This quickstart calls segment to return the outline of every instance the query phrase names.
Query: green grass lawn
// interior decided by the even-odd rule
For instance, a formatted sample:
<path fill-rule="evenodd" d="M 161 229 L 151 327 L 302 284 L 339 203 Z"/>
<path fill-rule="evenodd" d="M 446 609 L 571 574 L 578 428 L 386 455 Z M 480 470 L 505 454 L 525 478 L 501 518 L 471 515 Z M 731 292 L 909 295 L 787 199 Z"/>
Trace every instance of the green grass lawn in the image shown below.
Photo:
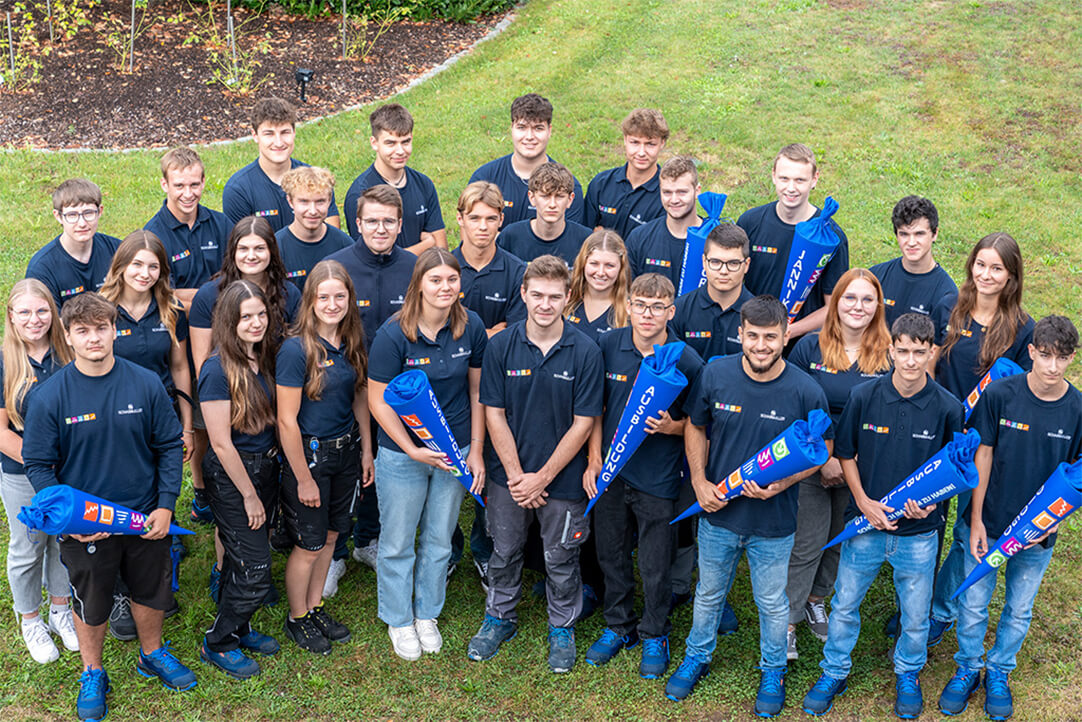
<path fill-rule="evenodd" d="M 585 183 L 597 172 L 620 162 L 619 120 L 634 106 L 660 107 L 674 131 L 665 153 L 687 153 L 700 160 L 704 189 L 729 193 L 729 216 L 772 198 L 769 171 L 774 152 L 787 142 L 804 141 L 816 149 L 823 172 L 813 202 L 831 194 L 842 204 L 837 219 L 849 234 L 853 264 L 869 265 L 896 255 L 889 216 L 896 199 L 913 192 L 933 198 L 940 209 L 942 231 L 936 256 L 957 280 L 971 244 L 987 233 L 1005 229 L 1020 241 L 1026 260 L 1026 308 L 1037 317 L 1056 311 L 1082 321 L 1078 282 L 1082 261 L 1077 229 L 1082 226 L 1082 109 L 1079 92 L 1082 9 L 1050 0 L 888 3 L 871 0 L 530 0 L 508 31 L 447 71 L 399 98 L 416 117 L 414 165 L 435 180 L 451 228 L 455 199 L 474 168 L 509 149 L 507 106 L 521 92 L 540 91 L 557 106 L 551 152 Z M 711 676 L 679 706 L 663 699 L 663 684 L 637 678 L 637 651 L 599 669 L 580 663 L 570 675 L 556 677 L 547 671 L 544 603 L 527 595 L 521 607 L 522 633 L 491 662 L 467 662 L 464 647 L 483 616 L 483 594 L 468 562 L 451 581 L 441 626 L 446 640 L 443 654 L 410 664 L 396 658 L 376 613 L 375 574 L 352 564 L 330 609 L 353 627 L 353 641 L 326 658 L 314 659 L 292 648 L 265 663 L 262 677 L 239 684 L 197 662 L 198 644 L 214 613 L 205 591 L 211 553 L 208 530 L 202 528 L 182 575 L 184 613 L 166 624 L 166 635 L 201 677 L 198 689 L 186 695 L 168 692 L 133 673 L 135 643 L 106 642 L 113 719 L 748 719 L 757 682 L 758 629 L 747 573 L 742 571 L 731 597 L 742 624 L 739 634 L 719 641 Z M 121 237 L 144 223 L 159 207 L 158 152 L 59 154 L 13 151 L 0 155 L 1 293 L 21 276 L 31 253 L 56 234 L 48 195 L 65 177 L 85 175 L 100 183 L 106 196 L 102 230 Z M 1064 531 L 1035 609 L 1033 625 L 1013 678 L 1018 720 L 1082 720 L 1080 636 L 1082 629 L 1080 520 Z M 72 653 L 46 668 L 29 661 L 10 615 L 0 636 L 0 718 L 60 719 L 72 717 L 79 665 Z M 889 719 L 894 684 L 881 625 L 893 601 L 886 574 L 870 592 L 849 692 L 837 703 L 832 720 Z M 371 162 L 366 112 L 351 112 L 301 129 L 296 156 L 336 171 L 341 192 Z M 208 173 L 207 203 L 217 208 L 226 178 L 255 155 L 252 143 L 202 149 Z M 818 674 L 820 643 L 801 629 L 801 659 L 790 668 L 787 719 L 803 718 L 798 702 Z M 953 635 L 932 651 L 923 679 L 929 710 L 952 670 Z M 674 615 L 673 653 L 680 658 L 692 615 L 687 607 Z M 282 606 L 257 614 L 258 628 L 281 636 Z M 580 657 L 603 626 L 596 615 L 578 628 Z M 984 719 L 978 698 L 961 720 Z M 11 605 L 6 583 L 0 586 L 0 607 Z"/>

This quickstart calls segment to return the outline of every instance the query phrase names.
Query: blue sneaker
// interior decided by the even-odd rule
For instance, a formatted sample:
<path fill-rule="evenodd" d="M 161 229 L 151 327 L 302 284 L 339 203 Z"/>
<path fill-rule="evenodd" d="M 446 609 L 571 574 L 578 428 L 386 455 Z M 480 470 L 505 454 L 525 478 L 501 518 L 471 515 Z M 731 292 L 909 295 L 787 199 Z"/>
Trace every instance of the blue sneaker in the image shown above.
<path fill-rule="evenodd" d="M 212 567 L 209 574 L 209 583 L 208 588 L 209 594 L 215 605 L 219 604 L 220 595 L 221 573 L 220 569 L 216 563 Z"/>
<path fill-rule="evenodd" d="M 665 690 L 665 695 L 669 700 L 680 701 L 686 698 L 694 689 L 695 685 L 709 674 L 709 665 L 686 655 L 677 670 L 668 680 Z"/>
<path fill-rule="evenodd" d="M 471 639 L 468 645 L 467 656 L 471 659 L 477 661 L 487 660 L 495 656 L 503 642 L 513 639 L 517 634 L 517 623 L 509 620 L 502 620 L 486 614 L 478 632 Z"/>
<path fill-rule="evenodd" d="M 190 517 L 191 522 L 214 525 L 214 517 L 213 512 L 209 504 L 205 502 L 205 499 L 201 500 L 199 496 L 192 499 Z"/>
<path fill-rule="evenodd" d="M 670 661 L 669 641 L 667 636 L 643 639 L 642 655 L 640 665 L 640 676 L 645 679 L 659 679 L 666 671 Z"/>
<path fill-rule="evenodd" d="M 198 684 L 193 672 L 179 661 L 171 652 L 169 643 L 167 641 L 163 646 L 148 655 L 140 649 L 137 670 L 142 676 L 150 678 L 157 677 L 165 687 L 179 691 L 186 691 L 193 688 Z"/>
<path fill-rule="evenodd" d="M 275 654 L 280 650 L 280 646 L 276 639 L 271 636 L 260 633 L 251 628 L 248 633 L 240 638 L 239 643 L 241 648 L 267 656 L 271 656 Z"/>
<path fill-rule="evenodd" d="M 804 697 L 802 708 L 805 713 L 817 716 L 828 713 L 833 707 L 835 697 L 844 693 L 847 688 L 847 678 L 838 679 L 822 674 Z"/>
<path fill-rule="evenodd" d="M 773 717 L 780 713 L 784 706 L 785 698 L 785 679 L 786 669 L 761 669 L 761 676 L 754 709 L 754 713 L 760 717 Z"/>
<path fill-rule="evenodd" d="M 923 711 L 924 701 L 918 673 L 914 671 L 900 674 L 896 674 L 896 698 L 894 709 L 896 716 L 902 719 L 917 719 Z"/>
<path fill-rule="evenodd" d="M 219 668 L 233 678 L 240 680 L 244 680 L 260 674 L 261 670 L 260 666 L 255 660 L 248 657 L 239 648 L 223 652 L 216 652 L 208 649 L 205 639 L 200 650 L 200 658 L 206 663 Z"/>
<path fill-rule="evenodd" d="M 584 583 L 582 587 L 583 591 L 583 601 L 582 610 L 576 622 L 578 622 L 586 619 L 594 613 L 600 603 L 598 598 L 592 587 L 588 584 Z"/>
<path fill-rule="evenodd" d="M 984 710 L 989 718 L 995 720 L 1007 720 L 1013 715 L 1013 700 L 1007 673 L 989 666 L 985 673 L 985 683 L 986 698 Z"/>
<path fill-rule="evenodd" d="M 107 714 L 106 694 L 111 690 L 108 674 L 102 669 L 92 669 L 86 668 L 80 678 L 80 689 L 77 701 L 77 713 L 80 720 L 103 720 Z"/>
<path fill-rule="evenodd" d="M 927 643 L 927 647 L 931 648 L 939 644 L 945 633 L 953 627 L 955 621 L 943 622 L 930 616 Z"/>
<path fill-rule="evenodd" d="M 639 642 L 638 633 L 634 630 L 622 636 L 610 628 L 605 628 L 599 638 L 587 649 L 586 660 L 589 665 L 600 666 L 606 664 L 624 648 L 631 649 Z"/>
<path fill-rule="evenodd" d="M 574 666 L 576 659 L 575 635 L 573 627 L 555 627 L 550 624 L 548 637 L 549 645 L 548 663 L 552 672 L 559 674 L 569 672 Z"/>
<path fill-rule="evenodd" d="M 948 715 L 957 715 L 962 713 L 967 709 L 970 698 L 980 683 L 980 671 L 959 667 L 946 685 L 939 698 L 938 705 L 941 712 Z"/>
<path fill-rule="evenodd" d="M 739 628 L 739 621 L 727 599 L 723 606 L 722 613 L 718 628 L 718 634 L 721 636 L 728 636 L 736 633 Z"/>

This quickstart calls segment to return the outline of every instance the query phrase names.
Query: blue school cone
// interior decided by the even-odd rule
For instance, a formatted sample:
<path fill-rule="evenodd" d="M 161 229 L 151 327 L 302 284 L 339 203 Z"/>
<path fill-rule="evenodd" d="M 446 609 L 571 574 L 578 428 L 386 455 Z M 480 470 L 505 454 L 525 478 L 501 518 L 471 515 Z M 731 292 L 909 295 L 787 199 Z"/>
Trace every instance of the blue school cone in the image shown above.
<path fill-rule="evenodd" d="M 963 402 L 965 419 L 967 422 L 985 388 L 991 381 L 1019 374 L 1026 373 L 1024 369 L 1014 362 L 1001 356 L 993 364 L 989 370 L 981 379 Z"/>
<path fill-rule="evenodd" d="M 29 506 L 22 506 L 16 517 L 29 528 L 49 535 L 66 534 L 89 535 L 104 532 L 114 534 L 139 535 L 146 533 L 146 515 L 124 506 L 118 505 L 67 485 L 59 484 L 41 490 L 35 494 Z M 195 534 L 171 523 L 168 534 L 178 535 Z"/>
<path fill-rule="evenodd" d="M 706 213 L 706 218 L 700 225 L 688 230 L 677 296 L 693 291 L 705 283 L 705 275 L 703 265 L 703 259 L 706 236 L 721 223 L 721 216 L 727 198 L 726 194 L 707 192 L 698 195 L 698 200 Z"/>
<path fill-rule="evenodd" d="M 793 241 L 788 260 L 788 268 L 778 297 L 787 309 L 790 324 L 794 321 L 811 290 L 840 243 L 840 239 L 830 219 L 839 208 L 839 204 L 831 197 L 827 197 L 819 215 L 796 225 Z"/>

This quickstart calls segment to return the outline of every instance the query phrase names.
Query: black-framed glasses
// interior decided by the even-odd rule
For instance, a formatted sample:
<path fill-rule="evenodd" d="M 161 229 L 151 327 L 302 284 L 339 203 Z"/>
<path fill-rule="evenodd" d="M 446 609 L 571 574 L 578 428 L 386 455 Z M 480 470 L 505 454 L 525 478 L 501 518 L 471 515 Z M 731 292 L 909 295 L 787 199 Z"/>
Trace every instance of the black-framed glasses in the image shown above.
<path fill-rule="evenodd" d="M 640 301 L 635 301 L 630 303 L 630 312 L 636 315 L 645 315 L 648 311 L 650 316 L 658 316 L 664 313 L 668 309 L 674 305 L 659 303 L 647 304 Z"/>
<path fill-rule="evenodd" d="M 736 272 L 740 270 L 747 259 L 734 260 L 736 259 L 727 260 L 712 258 L 706 258 L 705 262 L 708 268 L 712 271 L 721 271 L 723 268 L 730 272 Z"/>
<path fill-rule="evenodd" d="M 61 218 L 68 224 L 73 224 L 78 223 L 80 219 L 87 222 L 91 222 L 100 216 L 100 209 L 95 208 L 79 211 L 65 211 L 60 214 Z"/>

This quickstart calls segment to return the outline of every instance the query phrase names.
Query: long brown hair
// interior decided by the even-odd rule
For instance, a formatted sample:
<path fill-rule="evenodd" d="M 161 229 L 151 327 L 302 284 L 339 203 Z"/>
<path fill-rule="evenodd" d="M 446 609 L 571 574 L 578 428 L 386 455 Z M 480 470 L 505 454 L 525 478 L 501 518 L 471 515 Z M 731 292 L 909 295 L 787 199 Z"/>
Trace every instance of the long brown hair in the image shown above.
<path fill-rule="evenodd" d="M 627 326 L 629 321 L 625 302 L 628 297 L 630 285 L 630 272 L 626 246 L 620 236 L 613 230 L 603 229 L 594 232 L 585 240 L 576 257 L 571 274 L 571 284 L 568 302 L 565 309 L 565 317 L 570 315 L 583 301 L 587 285 L 585 271 L 587 259 L 595 251 L 607 251 L 617 254 L 620 260 L 620 268 L 615 282 L 609 293 L 610 306 L 607 319 L 610 326 L 615 328 Z"/>
<path fill-rule="evenodd" d="M 450 252 L 438 247 L 432 247 L 422 252 L 415 263 L 401 310 L 395 313 L 391 318 L 396 318 L 402 329 L 404 335 L 412 342 L 416 342 L 423 309 L 423 297 L 421 286 L 425 274 L 437 267 L 446 266 L 461 274 L 460 266 L 457 260 Z M 464 332 L 468 321 L 467 312 L 460 299 L 456 298 L 450 310 L 451 331 L 454 339 L 460 338 Z"/>
<path fill-rule="evenodd" d="M 267 244 L 269 251 L 269 262 L 266 271 L 266 287 L 264 294 L 267 303 L 268 321 L 268 340 L 275 348 L 286 333 L 286 292 L 287 274 L 272 227 L 263 217 L 253 215 L 243 218 L 235 224 L 229 236 L 221 269 L 213 278 L 219 279 L 219 292 L 223 291 L 229 284 L 242 279 L 243 275 L 236 264 L 236 253 L 240 240 L 250 235 L 258 236 Z"/>
<path fill-rule="evenodd" d="M 26 278 L 15 283 L 9 293 L 3 343 L 4 388 L 3 396 L 10 425 L 17 430 L 22 430 L 24 421 L 18 410 L 37 377 L 28 357 L 27 345 L 16 329 L 12 317 L 14 303 L 19 296 L 30 295 L 47 302 L 51 315 L 48 338 L 51 352 L 55 361 L 62 365 L 72 361 L 71 351 L 66 342 L 59 314 L 52 295 L 46 286 L 38 279 Z"/>
<path fill-rule="evenodd" d="M 267 297 L 257 284 L 244 280 L 237 280 L 228 285 L 220 295 L 214 309 L 212 321 L 212 336 L 230 392 L 231 406 L 230 422 L 233 429 L 246 434 L 258 434 L 275 422 L 274 389 L 274 355 L 269 336 L 271 329 L 269 325 L 263 339 L 254 345 L 252 350 L 257 366 L 267 385 L 268 393 L 264 393 L 250 366 L 247 351 L 237 333 L 242 303 L 254 297 L 267 306 Z"/>
<path fill-rule="evenodd" d="M 354 389 L 355 393 L 363 389 L 366 383 L 367 355 L 364 346 L 364 333 L 360 316 L 356 309 L 356 296 L 351 278 L 342 264 L 332 260 L 323 260 L 316 264 L 308 275 L 297 320 L 292 334 L 300 338 L 306 361 L 306 377 L 304 391 L 309 400 L 320 401 L 324 385 L 327 351 L 318 334 L 319 321 L 314 310 L 320 284 L 328 280 L 337 280 L 343 283 L 347 291 L 347 304 L 345 317 L 338 323 L 338 331 L 345 348 L 344 355 L 357 374 Z"/>
<path fill-rule="evenodd" d="M 972 320 L 971 315 L 976 305 L 977 290 L 973 277 L 973 268 L 979 251 L 990 248 L 998 254 L 1009 275 L 1006 285 L 998 295 L 996 314 L 983 336 L 976 372 L 983 374 L 1014 342 L 1019 330 L 1030 318 L 1021 305 L 1023 286 L 1023 261 L 1019 246 L 1015 239 L 1005 232 L 997 232 L 988 235 L 979 240 L 969 255 L 966 264 L 966 278 L 959 291 L 956 303 L 949 317 L 947 333 L 942 352 L 943 357 L 947 358 L 956 342 L 962 337 L 962 332 L 968 328 Z"/>
<path fill-rule="evenodd" d="M 157 236 L 151 232 L 140 229 L 129 234 L 121 243 L 114 255 L 100 292 L 105 299 L 117 304 L 123 292 L 125 271 L 140 250 L 147 250 L 155 255 L 159 263 L 159 277 L 150 290 L 158 306 L 159 318 L 171 337 L 173 344 L 178 344 L 176 333 L 177 313 L 181 307 L 170 284 L 170 265 L 168 256 L 163 244 Z"/>
<path fill-rule="evenodd" d="M 822 330 L 819 335 L 819 344 L 824 365 L 839 370 L 847 370 L 852 365 L 846 353 L 838 310 L 841 298 L 849 286 L 858 279 L 863 279 L 874 287 L 876 295 L 876 309 L 868 326 L 862 332 L 857 363 L 861 373 L 870 374 L 889 370 L 891 365 L 888 350 L 892 339 L 885 321 L 885 313 L 882 288 L 878 280 L 869 270 L 860 267 L 850 269 L 838 280 L 831 295 L 827 313 Z"/>

